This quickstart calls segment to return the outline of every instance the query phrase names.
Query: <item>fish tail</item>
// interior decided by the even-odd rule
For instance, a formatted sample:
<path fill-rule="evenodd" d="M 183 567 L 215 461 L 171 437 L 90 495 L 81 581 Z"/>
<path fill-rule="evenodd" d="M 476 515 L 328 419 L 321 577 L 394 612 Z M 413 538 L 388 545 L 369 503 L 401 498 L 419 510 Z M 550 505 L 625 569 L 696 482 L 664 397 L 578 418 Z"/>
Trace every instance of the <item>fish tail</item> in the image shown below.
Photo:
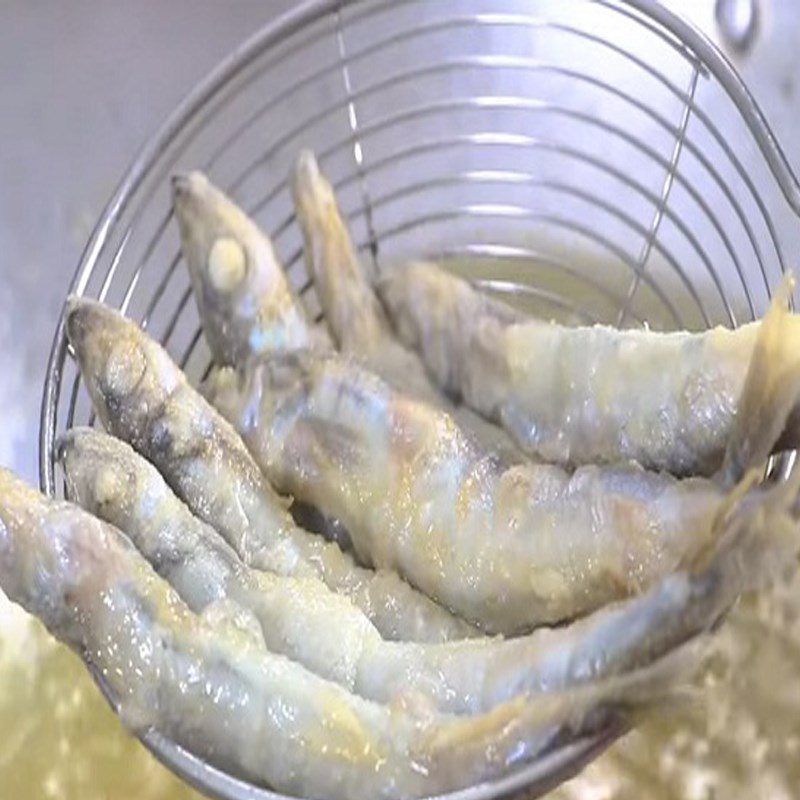
<path fill-rule="evenodd" d="M 579 736 L 601 735 L 607 744 L 624 731 L 626 726 L 657 709 L 670 707 L 687 698 L 690 679 L 695 673 L 706 651 L 707 637 L 698 638 L 643 667 L 558 691 L 542 693 L 532 698 L 516 697 L 481 715 L 462 717 L 436 730 L 432 736 L 421 738 L 428 763 L 439 775 L 451 772 L 454 776 L 472 771 L 486 772 L 478 766 L 490 751 L 505 767 L 523 763 Z"/>
<path fill-rule="evenodd" d="M 763 463 L 775 449 L 795 448 L 800 444 L 800 316 L 789 312 L 788 302 L 794 287 L 794 278 L 788 273 L 774 296 L 771 305 L 761 323 L 720 475 L 723 485 L 732 486 L 740 480 L 748 470 Z"/>
<path fill-rule="evenodd" d="M 755 485 L 763 473 L 762 469 L 755 468 L 750 470 L 731 492 L 717 514 L 714 525 L 719 534 L 710 538 L 707 546 L 692 557 L 692 564 L 687 566 L 697 579 L 716 585 L 721 611 L 731 604 L 740 593 L 764 589 L 790 577 L 797 568 L 797 559 L 800 552 L 800 469 L 794 469 L 786 480 L 763 486 Z"/>
<path fill-rule="evenodd" d="M 705 551 L 688 565 L 691 600 L 684 611 L 698 624 L 687 622 L 684 640 L 636 668 L 623 670 L 555 693 L 536 696 L 537 709 L 527 709 L 520 717 L 538 715 L 537 725 L 550 725 L 559 736 L 591 733 L 603 729 L 615 718 L 629 724 L 650 713 L 692 698 L 690 682 L 715 646 L 711 631 L 741 593 L 765 589 L 789 578 L 796 569 L 800 546 L 800 469 L 794 470 L 786 480 L 765 487 L 755 485 L 762 472 L 754 469 L 732 490 L 714 522 L 720 534 L 711 540 Z"/>

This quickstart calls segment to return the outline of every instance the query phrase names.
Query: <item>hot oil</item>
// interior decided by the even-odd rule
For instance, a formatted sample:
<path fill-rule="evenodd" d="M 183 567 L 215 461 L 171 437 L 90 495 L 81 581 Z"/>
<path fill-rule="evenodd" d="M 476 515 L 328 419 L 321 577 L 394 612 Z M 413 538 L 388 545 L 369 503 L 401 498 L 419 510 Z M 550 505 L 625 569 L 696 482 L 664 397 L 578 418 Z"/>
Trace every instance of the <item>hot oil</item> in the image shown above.
<path fill-rule="evenodd" d="M 679 797 L 685 800 L 751 800 L 758 797 L 773 800 L 796 800 L 800 794 L 800 577 L 796 576 L 791 585 L 757 598 L 744 598 L 718 632 L 719 649 L 711 658 L 707 671 L 697 681 L 697 701 L 672 711 L 655 713 L 577 777 L 549 795 L 547 800 L 674 800 Z"/>
<path fill-rule="evenodd" d="M 128 734 L 104 700 L 78 657 L 53 639 L 38 622 L 0 594 L 0 726 L 4 739 L 0 754 L 0 799 L 5 800 L 155 800 L 200 800 L 200 795 L 191 790 L 156 761 L 135 738 Z"/>
<path fill-rule="evenodd" d="M 712 798 L 793 800 L 800 795 L 800 577 L 790 586 L 760 598 L 743 600 L 719 631 L 720 648 L 697 685 L 697 701 L 680 708 L 654 714 L 571 781 L 547 796 L 549 800 L 708 800 Z M 167 771 L 126 731 L 105 702 L 78 658 L 53 639 L 38 622 L 0 595 L 0 729 L 5 733 L 0 755 L 0 799 L 21 800 L 200 800 L 200 796 Z"/>

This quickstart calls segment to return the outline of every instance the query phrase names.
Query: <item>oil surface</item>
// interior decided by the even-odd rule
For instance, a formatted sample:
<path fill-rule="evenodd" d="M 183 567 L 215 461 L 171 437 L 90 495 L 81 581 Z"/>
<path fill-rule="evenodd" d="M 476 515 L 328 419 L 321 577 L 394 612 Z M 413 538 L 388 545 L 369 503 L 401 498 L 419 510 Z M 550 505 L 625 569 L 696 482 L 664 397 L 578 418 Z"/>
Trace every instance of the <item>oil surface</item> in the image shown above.
<path fill-rule="evenodd" d="M 708 800 L 750 800 L 754 798 L 789 800 L 800 798 L 800 578 L 795 578 L 792 585 L 763 596 L 742 600 L 719 632 L 719 649 L 711 659 L 708 670 L 698 682 L 697 699 L 670 714 L 652 716 L 574 779 L 549 795 L 547 800 Z"/>
<path fill-rule="evenodd" d="M 699 684 L 696 699 L 669 714 L 653 715 L 575 778 L 549 795 L 548 800 L 705 800 L 800 799 L 800 577 L 791 586 L 759 598 L 743 601 L 719 632 L 720 646 Z M 77 657 L 52 639 L 38 622 L 0 595 L 0 729 L 4 735 L 0 754 L 0 797 L 29 800 L 196 800 L 201 798 L 165 769 L 124 729 L 106 704 Z"/>
<path fill-rule="evenodd" d="M 11 603 L 0 592 L 0 731 L 3 735 L 0 750 L 0 799 L 5 800 L 149 800 L 198 800 L 201 796 L 191 790 L 156 761 L 137 740 L 128 734 L 106 703 L 77 656 L 53 639 L 39 622 Z"/>

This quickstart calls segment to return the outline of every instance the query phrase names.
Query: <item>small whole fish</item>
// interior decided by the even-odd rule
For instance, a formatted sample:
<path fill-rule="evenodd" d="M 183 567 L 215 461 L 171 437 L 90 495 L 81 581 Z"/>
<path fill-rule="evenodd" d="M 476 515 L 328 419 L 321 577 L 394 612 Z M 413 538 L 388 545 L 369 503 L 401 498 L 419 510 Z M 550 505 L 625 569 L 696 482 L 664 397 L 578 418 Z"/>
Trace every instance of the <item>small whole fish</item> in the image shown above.
<path fill-rule="evenodd" d="M 623 710 L 667 695 L 675 673 L 646 671 L 603 683 L 593 683 L 569 692 L 543 695 L 530 702 L 521 697 L 479 716 L 461 717 L 369 702 L 252 642 L 237 626 L 210 622 L 194 614 L 118 530 L 71 504 L 47 499 L 5 470 L 0 470 L 0 586 L 11 599 L 38 616 L 52 633 L 75 650 L 105 679 L 125 723 L 139 732 L 152 727 L 209 763 L 250 781 L 296 796 L 343 800 L 416 798 L 465 787 L 509 772 L 574 733 L 591 732 Z"/>
<path fill-rule="evenodd" d="M 155 465 L 175 493 L 200 518 L 217 530 L 245 563 L 283 575 L 321 578 L 330 588 L 349 597 L 387 638 L 439 641 L 476 634 L 475 629 L 430 600 L 389 571 L 363 569 L 336 545 L 296 526 L 287 510 L 288 503 L 272 489 L 233 428 L 194 390 L 163 348 L 114 310 L 88 299 L 70 298 L 67 308 L 67 331 L 95 409 L 107 430 L 127 443 Z"/>
<path fill-rule="evenodd" d="M 286 576 L 247 567 L 212 527 L 193 516 L 187 507 L 176 497 L 156 469 L 124 442 L 89 427 L 69 430 L 59 442 L 59 458 L 64 468 L 69 497 L 86 510 L 120 529 L 195 613 L 204 612 L 215 603 L 224 608 L 229 601 L 253 615 L 259 634 L 271 652 L 288 656 L 319 675 L 356 690 L 361 654 L 372 643 L 382 642 L 378 632 L 363 613 L 344 596 L 336 594 L 317 578 Z"/>
<path fill-rule="evenodd" d="M 247 215 L 199 172 L 174 175 L 172 180 L 174 209 L 180 232 L 182 252 L 188 267 L 205 335 L 217 365 L 236 365 L 269 352 L 311 347 L 330 348 L 330 342 L 324 330 L 311 326 L 298 299 L 289 285 L 271 242 Z"/>
<path fill-rule="evenodd" d="M 796 447 L 800 441 L 800 424 L 768 431 L 767 418 L 784 427 L 795 403 L 800 382 L 800 322 L 782 309 L 786 297 L 780 292 L 769 316 L 774 335 L 762 334 L 766 322 L 751 323 L 733 331 L 719 327 L 702 333 L 620 330 L 604 326 L 571 328 L 519 316 L 504 304 L 486 297 L 469 283 L 431 264 L 418 262 L 388 273 L 377 288 L 403 342 L 417 350 L 440 389 L 502 426 L 526 454 L 568 466 L 633 459 L 646 467 L 684 475 L 713 475 L 726 461 L 726 477 L 734 480 L 764 455 L 764 446 Z M 750 364 L 756 363 L 761 375 L 753 384 L 746 404 L 742 399 Z M 756 448 L 745 430 L 757 430 L 764 440 Z M 770 348 L 754 359 L 757 343 Z"/>
<path fill-rule="evenodd" d="M 342 352 L 358 354 L 368 363 L 379 354 L 396 362 L 383 367 L 393 373 L 398 368 L 407 369 L 416 359 L 393 338 L 389 322 L 372 286 L 374 275 L 359 259 L 345 222 L 341 215 L 331 184 L 321 172 L 313 152 L 304 149 L 298 156 L 292 178 L 292 189 L 297 219 L 303 232 L 305 261 L 309 275 L 313 278 L 326 319 L 334 339 Z M 411 375 L 420 392 L 437 394 L 423 373 Z"/>
<path fill-rule="evenodd" d="M 679 480 L 666 473 L 647 472 L 636 464 L 582 467 L 572 474 L 554 465 L 523 463 L 508 467 L 464 433 L 449 414 L 405 396 L 353 361 L 338 356 L 300 352 L 267 361 L 239 373 L 221 371 L 211 391 L 213 402 L 238 430 L 272 484 L 343 522 L 361 559 L 378 567 L 396 570 L 419 589 L 489 632 L 511 634 L 581 615 L 616 599 L 640 592 L 707 543 L 725 492 L 706 478 Z"/>
<path fill-rule="evenodd" d="M 454 713 L 481 713 L 517 696 L 564 689 L 645 666 L 687 640 L 709 629 L 744 585 L 738 577 L 710 581 L 709 575 L 675 574 L 646 594 L 601 610 L 569 626 L 552 630 L 542 629 L 516 639 L 488 638 L 436 644 L 384 641 L 364 615 L 345 598 L 333 593 L 316 579 L 279 576 L 246 567 L 213 529 L 194 517 L 166 485 L 156 469 L 121 441 L 92 429 L 72 429 L 61 441 L 58 453 L 66 474 L 68 492 L 83 508 L 123 531 L 162 577 L 174 587 L 193 612 L 208 614 L 209 607 L 231 601 L 254 616 L 259 636 L 270 652 L 284 655 L 364 698 L 393 703 L 406 697 L 430 701 L 438 710 Z M 714 563 L 715 576 L 722 567 Z"/>
<path fill-rule="evenodd" d="M 249 361 L 304 348 L 332 351 L 331 339 L 312 327 L 299 300 L 292 292 L 269 239 L 237 205 L 198 172 L 173 178 L 174 211 L 180 227 L 183 255 L 189 269 L 204 334 L 219 365 L 245 366 Z M 378 367 L 410 381 L 427 401 L 447 404 L 445 399 L 432 387 L 417 356 L 401 347 L 387 326 L 372 289 L 361 276 L 360 268 L 353 255 L 353 307 L 359 307 L 361 293 L 368 299 L 369 308 L 361 306 L 356 315 L 366 324 L 371 319 L 375 326 L 371 333 L 364 331 L 364 340 L 370 347 L 358 346 L 359 352 L 373 354 L 371 359 Z M 321 533 L 347 550 L 353 550 L 349 534 L 339 520 L 329 518 L 309 506 L 299 503 L 292 508 L 295 518 L 302 526 Z M 484 439 L 509 461 L 519 460 L 522 456 L 502 431 L 462 408 L 458 418 L 473 431 L 484 431 Z M 213 257 L 221 242 L 245 255 L 246 269 L 239 280 L 223 286 L 215 275 L 220 270 Z M 333 230 L 346 231 L 334 203 Z M 321 234 L 328 241 L 326 227 Z M 320 178 L 322 188 L 329 186 Z"/>
<path fill-rule="evenodd" d="M 444 409 L 453 414 L 465 430 L 503 457 L 509 464 L 524 460 L 521 453 L 504 431 L 463 406 L 454 407 L 428 377 L 423 362 L 416 353 L 404 346 L 398 339 L 375 291 L 373 275 L 359 258 L 337 203 L 332 186 L 320 170 L 313 153 L 306 150 L 298 156 L 293 176 L 292 186 L 297 218 L 303 232 L 306 267 L 313 279 L 325 317 L 335 342 L 343 353 L 351 355 L 393 386 L 418 399 Z"/>

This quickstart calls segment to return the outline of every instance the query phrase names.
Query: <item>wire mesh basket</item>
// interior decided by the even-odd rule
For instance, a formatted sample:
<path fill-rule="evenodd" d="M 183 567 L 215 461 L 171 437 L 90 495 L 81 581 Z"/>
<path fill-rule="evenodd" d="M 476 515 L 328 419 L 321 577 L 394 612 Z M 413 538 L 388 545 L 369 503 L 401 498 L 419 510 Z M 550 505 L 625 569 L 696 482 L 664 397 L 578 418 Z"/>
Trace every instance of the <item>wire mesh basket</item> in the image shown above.
<path fill-rule="evenodd" d="M 268 231 L 312 315 L 320 311 L 303 264 L 287 179 L 300 147 L 312 147 L 330 176 L 364 257 L 382 269 L 409 256 L 431 256 L 533 314 L 566 322 L 700 329 L 716 324 L 734 326 L 759 316 L 800 243 L 800 187 L 757 107 L 726 60 L 699 31 L 652 0 L 312 0 L 264 29 L 230 56 L 186 99 L 135 161 L 100 219 L 79 264 L 71 290 L 116 305 L 161 340 L 195 381 L 210 366 L 171 214 L 169 176 L 178 169 L 203 169 Z M 54 495 L 62 491 L 54 456 L 54 441 L 66 428 L 92 420 L 89 400 L 67 347 L 63 319 L 56 330 L 44 391 L 40 438 L 41 488 Z M 531 797 L 568 776 L 618 734 L 612 731 L 571 743 L 507 778 L 451 796 L 475 800 L 527 791 Z M 198 786 L 224 798 L 276 798 L 210 768 L 152 732 L 143 738 L 159 758 Z"/>

